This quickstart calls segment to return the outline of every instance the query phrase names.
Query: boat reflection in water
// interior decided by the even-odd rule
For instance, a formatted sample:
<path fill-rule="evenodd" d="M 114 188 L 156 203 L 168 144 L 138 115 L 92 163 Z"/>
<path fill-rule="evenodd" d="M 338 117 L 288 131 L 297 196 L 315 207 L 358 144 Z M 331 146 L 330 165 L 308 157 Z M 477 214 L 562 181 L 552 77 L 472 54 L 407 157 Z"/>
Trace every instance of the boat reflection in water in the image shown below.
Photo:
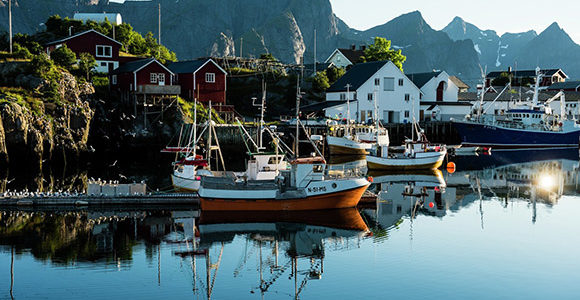
<path fill-rule="evenodd" d="M 526 201 L 532 204 L 532 222 L 536 222 L 536 203 L 540 202 L 549 205 L 555 205 L 564 194 L 577 194 L 579 183 L 579 154 L 577 149 L 559 149 L 557 150 L 538 150 L 498 151 L 494 152 L 482 162 L 482 166 L 478 169 L 471 164 L 469 170 L 459 171 L 449 175 L 447 179 L 448 186 L 456 187 L 466 197 L 463 199 L 464 205 L 469 202 L 480 201 L 480 206 L 482 200 L 501 200 L 506 207 L 510 201 Z"/>
<path fill-rule="evenodd" d="M 210 275 L 213 268 L 216 275 L 223 252 L 224 245 L 232 242 L 238 237 L 246 240 L 246 249 L 238 267 L 234 269 L 233 276 L 236 278 L 245 265 L 250 265 L 255 257 L 247 254 L 251 252 L 258 253 L 256 264 L 258 268 L 259 284 L 251 288 L 251 293 L 259 292 L 263 295 L 268 292 L 270 287 L 278 281 L 284 281 L 284 277 L 294 282 L 293 296 L 297 298 L 306 286 L 309 280 L 321 279 L 324 272 L 324 258 L 328 249 L 336 250 L 354 248 L 358 248 L 362 238 L 369 234 L 368 228 L 356 208 L 301 212 L 257 212 L 239 211 L 220 212 L 204 211 L 199 220 L 199 230 L 200 236 L 198 248 L 194 254 L 204 254 L 209 267 L 205 272 Z M 218 262 L 212 262 L 210 255 L 218 256 Z M 206 296 L 211 297 L 211 285 Z"/>
<path fill-rule="evenodd" d="M 387 231 L 403 223 L 403 218 L 408 216 L 412 220 L 420 213 L 439 217 L 443 217 L 451 204 L 455 203 L 455 193 L 454 189 L 449 190 L 446 185 L 442 172 L 438 170 L 426 170 L 422 171 L 399 173 L 387 172 L 389 173 L 370 172 L 369 174 L 373 179 L 373 184 L 370 189 L 377 194 L 377 201 L 376 210 L 365 209 L 364 212 L 373 222 L 372 230 L 376 239 L 386 239 Z"/>

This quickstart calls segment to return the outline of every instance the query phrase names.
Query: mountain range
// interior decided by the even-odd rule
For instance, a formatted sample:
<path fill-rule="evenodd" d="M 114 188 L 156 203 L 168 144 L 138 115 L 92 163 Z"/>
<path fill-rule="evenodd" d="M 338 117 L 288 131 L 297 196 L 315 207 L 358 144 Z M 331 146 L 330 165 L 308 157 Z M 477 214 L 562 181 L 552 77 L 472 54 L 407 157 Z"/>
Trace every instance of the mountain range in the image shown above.
<path fill-rule="evenodd" d="M 442 69 L 453 75 L 457 75 L 472 86 L 480 81 L 482 71 L 503 70 L 509 68 L 561 68 L 572 78 L 580 78 L 580 48 L 556 22 L 539 34 L 533 31 L 518 33 L 507 33 L 500 36 L 493 30 L 482 30 L 458 17 L 454 19 L 441 31 L 432 29 L 418 11 L 402 15 L 384 24 L 362 31 L 351 28 L 333 13 L 329 0 L 281 0 L 265 2 L 261 0 L 192 0 L 188 1 L 176 0 L 127 1 L 121 4 L 102 0 L 13 0 L 14 32 L 32 33 L 43 29 L 43 22 L 51 15 L 58 14 L 64 17 L 72 17 L 75 12 L 120 12 L 124 22 L 130 23 L 135 29 L 143 34 L 151 30 L 157 37 L 158 29 L 158 5 L 161 4 L 161 33 L 162 43 L 175 52 L 180 60 L 206 56 L 241 55 L 253 58 L 268 52 L 286 63 L 298 63 L 303 56 L 305 63 L 312 63 L 314 55 L 314 43 L 316 35 L 316 58 L 318 62 L 325 61 L 335 48 L 347 48 L 353 45 L 369 44 L 376 35 L 392 40 L 392 46 L 402 50 L 407 57 L 404 67 L 405 72 L 423 72 Z M 5 2 L 0 2 L 0 29 L 6 29 L 7 11 Z"/>

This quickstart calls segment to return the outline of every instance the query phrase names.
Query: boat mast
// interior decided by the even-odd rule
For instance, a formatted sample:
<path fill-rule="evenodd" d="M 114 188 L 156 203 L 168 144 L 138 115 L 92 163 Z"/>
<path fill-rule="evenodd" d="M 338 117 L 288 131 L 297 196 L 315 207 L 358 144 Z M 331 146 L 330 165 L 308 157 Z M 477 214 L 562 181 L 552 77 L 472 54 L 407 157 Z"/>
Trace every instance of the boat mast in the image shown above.
<path fill-rule="evenodd" d="M 373 92 L 374 106 L 374 118 L 376 130 L 377 143 L 378 142 L 379 128 L 378 112 L 377 97 L 377 89 L 375 88 Z"/>
<path fill-rule="evenodd" d="M 197 100 L 198 99 L 194 98 L 194 108 L 193 125 L 193 131 L 192 138 L 193 136 L 193 141 L 192 148 L 193 146 L 193 151 L 192 151 L 194 159 L 195 159 L 196 154 L 197 130 Z"/>
<path fill-rule="evenodd" d="M 537 106 L 538 102 L 538 98 L 539 86 L 542 75 L 538 66 L 536 69 L 536 81 L 534 87 L 533 103 L 533 107 Z"/>
<path fill-rule="evenodd" d="M 211 115 L 211 100 L 209 101 L 208 112 L 208 128 L 209 126 L 208 134 L 207 147 L 206 158 L 208 165 L 208 169 L 212 170 L 211 169 L 211 153 L 212 145 L 211 147 L 212 139 L 212 130 L 211 120 L 212 122 Z"/>
<path fill-rule="evenodd" d="M 347 133 L 347 137 L 350 137 L 350 124 L 351 120 L 350 113 L 350 84 L 348 84 L 346 85 L 347 91 L 347 98 L 346 96 L 347 102 L 347 124 L 346 129 Z"/>
<path fill-rule="evenodd" d="M 296 159 L 297 158 L 299 157 L 299 124 L 300 120 L 299 119 L 300 113 L 299 109 L 300 103 L 301 94 L 299 82 L 299 79 L 297 79 L 297 84 L 296 105 L 296 118 L 295 147 L 294 151 Z"/>

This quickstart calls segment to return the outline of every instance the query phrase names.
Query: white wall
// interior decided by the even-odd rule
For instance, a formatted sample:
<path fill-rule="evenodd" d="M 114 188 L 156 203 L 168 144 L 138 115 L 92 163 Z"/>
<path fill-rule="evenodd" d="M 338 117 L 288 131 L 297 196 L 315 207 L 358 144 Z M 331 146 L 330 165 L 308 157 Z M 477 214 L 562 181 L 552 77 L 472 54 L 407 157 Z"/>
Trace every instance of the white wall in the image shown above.
<path fill-rule="evenodd" d="M 359 122 L 368 120 L 367 116 L 369 111 L 374 115 L 374 100 L 368 101 L 368 94 L 376 90 L 378 111 L 378 117 L 381 121 L 386 122 L 385 117 L 388 117 L 383 113 L 386 111 L 392 111 L 395 117 L 398 115 L 398 123 L 412 122 L 412 112 L 414 111 L 415 117 L 418 121 L 420 107 L 419 103 L 420 91 L 392 62 L 388 62 L 362 85 L 356 90 L 357 96 L 357 101 L 351 104 L 351 115 L 354 120 L 356 117 Z M 394 78 L 394 91 L 384 91 L 384 77 L 390 77 Z M 334 93 L 326 93 L 326 100 L 335 100 L 340 99 L 340 92 Z M 326 109 L 326 116 L 332 118 L 337 114 L 338 110 L 333 108 Z M 375 78 L 379 78 L 380 86 L 375 86 Z M 403 79 L 403 86 L 398 85 L 399 79 Z M 409 100 L 405 101 L 405 94 L 409 94 Z M 409 111 L 409 116 L 405 117 L 405 111 Z M 360 116 L 363 110 L 366 116 Z M 387 122 L 394 122 L 392 119 Z"/>
<path fill-rule="evenodd" d="M 336 51 L 324 62 L 327 63 L 332 63 L 338 68 L 345 68 L 350 65 L 353 64 L 339 51 L 334 50 Z"/>
<path fill-rule="evenodd" d="M 459 88 L 449 79 L 449 75 L 444 71 L 437 76 L 433 78 L 424 85 L 421 89 L 423 93 L 423 97 L 422 101 L 436 101 L 437 92 L 437 88 L 440 82 L 442 81 L 446 82 L 446 88 L 443 95 L 443 101 L 451 101 L 458 102 L 458 96 Z"/>

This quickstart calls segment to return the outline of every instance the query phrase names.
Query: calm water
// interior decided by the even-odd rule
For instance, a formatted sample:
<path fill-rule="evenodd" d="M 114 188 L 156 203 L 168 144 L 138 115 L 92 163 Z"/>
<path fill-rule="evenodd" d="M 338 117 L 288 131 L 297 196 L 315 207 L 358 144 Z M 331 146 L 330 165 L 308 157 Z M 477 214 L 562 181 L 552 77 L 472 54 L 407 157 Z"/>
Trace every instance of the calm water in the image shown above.
<path fill-rule="evenodd" d="M 578 150 L 563 151 L 496 152 L 489 156 L 455 158 L 458 167 L 456 173 L 372 174 L 375 182 L 370 188 L 380 196 L 377 203 L 369 203 L 358 209 L 286 214 L 249 214 L 245 213 L 207 214 L 192 209 L 174 210 L 73 210 L 67 211 L 33 210 L 0 210 L 0 298 L 31 299 L 127 299 L 131 298 L 218 299 L 341 299 L 345 298 L 464 299 L 576 299 L 580 297 L 578 249 L 580 245 L 580 217 L 579 174 Z"/>

